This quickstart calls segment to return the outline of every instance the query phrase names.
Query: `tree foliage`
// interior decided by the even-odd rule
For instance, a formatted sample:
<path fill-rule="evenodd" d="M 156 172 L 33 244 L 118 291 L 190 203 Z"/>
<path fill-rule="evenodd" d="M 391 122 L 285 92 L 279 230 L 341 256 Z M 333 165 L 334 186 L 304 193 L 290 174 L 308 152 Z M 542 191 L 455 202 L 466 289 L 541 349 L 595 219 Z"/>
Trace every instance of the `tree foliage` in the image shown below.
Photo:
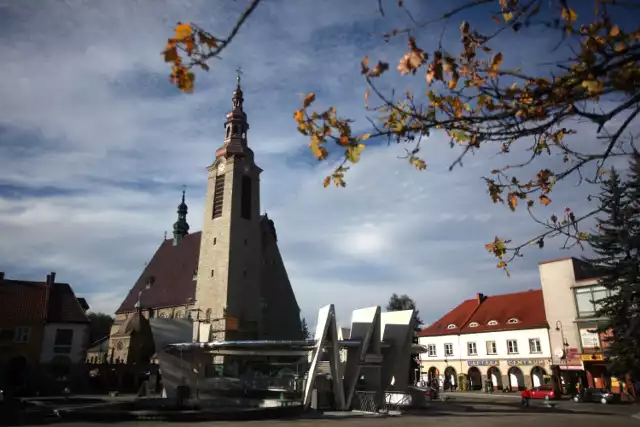
<path fill-rule="evenodd" d="M 311 338 L 311 336 L 306 319 L 307 318 L 302 318 L 301 322 L 301 326 L 302 338 L 305 340 L 307 340 Z"/>
<path fill-rule="evenodd" d="M 97 312 L 98 313 L 91 312 L 87 314 L 90 321 L 90 345 L 101 339 L 105 337 L 110 335 L 111 328 L 114 322 L 114 318 L 108 314 Z"/>
<path fill-rule="evenodd" d="M 309 92 L 293 115 L 299 132 L 308 137 L 311 154 L 321 161 L 329 158 L 330 151 L 339 151 L 343 161 L 324 180 L 324 185 L 346 186 L 346 174 L 366 153 L 367 144 L 377 138 L 407 145 L 405 160 L 418 170 L 426 170 L 427 162 L 421 155 L 421 141 L 436 133 L 446 135 L 451 145 L 460 149 L 460 155 L 449 167 L 461 166 L 465 156 L 490 147 L 508 159 L 506 166 L 490 171 L 483 177 L 490 199 L 513 211 L 524 206 L 531 214 L 534 206 L 548 207 L 553 201 L 552 192 L 558 182 L 571 176 L 582 178 L 582 170 L 592 163 L 597 171 L 590 181 L 597 182 L 606 162 L 615 156 L 629 156 L 633 142 L 633 126 L 640 111 L 640 28 L 623 28 L 612 19 L 614 12 L 632 15 L 640 12 L 640 0 L 594 0 L 593 14 L 579 17 L 569 0 L 470 0 L 449 10 L 436 19 L 420 19 L 407 11 L 410 23 L 406 28 L 394 28 L 380 36 L 384 43 L 399 37 L 407 38 L 407 47 L 394 64 L 365 57 L 360 64 L 362 77 L 366 81 L 365 108 L 369 115 L 366 133 L 357 133 L 352 119 L 341 117 L 335 107 L 319 111 L 311 109 L 317 96 Z M 230 43 L 240 27 L 261 1 L 253 0 L 226 38 L 215 37 L 193 24 L 179 24 L 164 52 L 165 60 L 172 64 L 172 83 L 185 92 L 192 92 L 195 76 L 191 70 L 195 66 L 208 70 L 207 60 L 216 56 Z M 557 32 L 560 45 L 570 48 L 571 56 L 547 65 L 545 73 L 504 67 L 505 53 L 493 49 L 496 40 L 513 32 L 530 32 L 533 40 L 541 34 L 534 29 Z M 589 236 L 577 226 L 584 220 L 595 215 L 599 209 L 579 215 L 566 208 L 559 219 L 554 213 L 544 220 L 533 219 L 544 227 L 543 232 L 521 244 L 513 244 L 506 237 L 498 237 L 484 247 L 498 260 L 497 266 L 504 269 L 528 244 L 543 247 L 547 237 L 566 236 L 564 247 L 583 244 Z M 446 25 L 464 13 L 473 13 L 474 21 L 459 21 L 460 44 L 457 52 L 444 50 L 441 38 L 429 46 L 418 44 L 419 36 L 436 23 Z M 424 93 L 396 90 L 389 94 L 383 93 L 378 82 L 394 72 L 404 76 L 424 75 Z M 578 133 L 578 125 L 587 122 L 595 126 L 602 145 L 595 152 L 584 146 L 570 146 L 568 136 Z M 556 171 L 544 165 L 531 176 L 525 170 L 537 160 L 547 161 L 552 156 L 562 158 L 565 166 Z M 525 162 L 513 161 L 512 152 L 528 150 L 530 155 Z M 493 30 L 481 32 L 492 19 L 495 23 Z M 398 8 L 406 9 L 403 0 L 395 0 Z M 383 1 L 378 1 L 380 13 L 384 16 Z"/>
<path fill-rule="evenodd" d="M 596 316 L 606 319 L 599 327 L 599 332 L 607 335 L 607 350 L 612 372 L 622 378 L 628 373 L 640 374 L 640 198 L 640 156 L 632 162 L 631 173 L 627 182 L 623 182 L 614 170 L 603 184 L 600 200 L 603 217 L 597 219 L 596 232 L 589 236 L 589 243 L 597 256 L 587 260 L 594 269 L 599 278 L 599 284 L 610 290 L 611 295 L 597 302 L 600 307 Z"/>
<path fill-rule="evenodd" d="M 385 309 L 388 311 L 393 311 L 414 310 L 415 325 L 417 330 L 420 330 L 420 326 L 424 324 L 419 315 L 419 311 L 416 307 L 416 303 L 412 298 L 405 294 L 400 295 L 393 293 L 389 299 L 386 305 Z"/>

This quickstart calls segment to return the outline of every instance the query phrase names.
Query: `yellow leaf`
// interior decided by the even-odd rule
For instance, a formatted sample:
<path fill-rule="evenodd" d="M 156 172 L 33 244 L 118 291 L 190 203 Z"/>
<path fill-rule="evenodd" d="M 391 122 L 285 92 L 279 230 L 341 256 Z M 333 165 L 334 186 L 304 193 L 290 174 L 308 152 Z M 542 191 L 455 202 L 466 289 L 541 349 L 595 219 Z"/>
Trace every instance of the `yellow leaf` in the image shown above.
<path fill-rule="evenodd" d="M 303 102 L 303 108 L 308 108 L 315 99 L 315 93 L 310 93 L 306 95 Z"/>
<path fill-rule="evenodd" d="M 360 140 L 363 141 L 364 141 L 370 138 L 371 136 L 371 134 L 369 133 L 365 134 L 364 134 L 359 137 Z"/>
<path fill-rule="evenodd" d="M 317 138 L 313 138 L 311 143 L 310 144 L 310 148 L 312 152 L 313 155 L 319 160 L 323 160 L 327 157 L 328 153 L 326 149 L 327 148 L 322 147 L 320 144 L 319 140 Z"/>
<path fill-rule="evenodd" d="M 569 8 L 563 8 L 562 11 L 562 18 L 566 21 L 572 22 L 576 21 L 577 17 L 576 13 L 573 9 Z"/>
<path fill-rule="evenodd" d="M 175 28 L 175 34 L 174 38 L 178 41 L 184 40 L 185 39 L 191 35 L 193 31 L 192 27 L 188 24 L 180 23 L 178 23 Z"/>
<path fill-rule="evenodd" d="M 549 205 L 551 203 L 551 199 L 545 195 L 541 195 L 539 198 L 540 203 L 545 206 Z"/>
<path fill-rule="evenodd" d="M 427 166 L 425 161 L 416 157 L 413 157 L 411 162 L 416 169 L 422 171 L 420 170 L 425 170 Z"/>
<path fill-rule="evenodd" d="M 304 115 L 303 110 L 298 110 L 294 112 L 294 119 L 298 122 L 302 122 L 304 119 Z"/>
<path fill-rule="evenodd" d="M 324 178 L 323 184 L 324 188 L 326 188 L 330 185 L 331 181 L 331 176 L 328 176 Z"/>
<path fill-rule="evenodd" d="M 582 87 L 584 87 L 591 94 L 593 94 L 601 92 L 603 85 L 602 83 L 597 80 L 586 80 L 582 82 Z"/>
<path fill-rule="evenodd" d="M 512 20 L 513 18 L 513 14 L 510 12 L 506 13 L 503 13 L 502 15 L 505 22 L 508 22 Z"/>
<path fill-rule="evenodd" d="M 345 153 L 346 156 L 348 160 L 352 163 L 358 163 L 360 159 L 360 155 L 361 153 L 364 149 L 366 147 L 365 144 L 358 144 L 354 146 L 353 145 L 348 147 Z"/>

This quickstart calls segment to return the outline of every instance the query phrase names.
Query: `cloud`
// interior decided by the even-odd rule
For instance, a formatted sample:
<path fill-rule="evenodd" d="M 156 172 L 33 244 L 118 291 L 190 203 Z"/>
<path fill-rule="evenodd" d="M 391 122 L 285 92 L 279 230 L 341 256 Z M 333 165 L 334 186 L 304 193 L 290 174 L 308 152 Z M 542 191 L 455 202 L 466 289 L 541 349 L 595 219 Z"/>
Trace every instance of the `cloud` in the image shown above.
<path fill-rule="evenodd" d="M 513 213 L 491 203 L 480 178 L 503 160 L 488 151 L 467 159 L 463 168 L 448 173 L 448 168 L 457 155 L 437 133 L 424 145 L 430 168 L 421 174 L 396 157 L 404 155 L 403 147 L 371 144 L 361 161 L 348 175 L 348 188 L 322 188 L 322 179 L 331 171 L 331 164 L 314 162 L 307 150 L 305 138 L 297 133 L 291 116 L 306 91 L 316 91 L 319 106 L 335 105 L 342 114 L 362 120 L 364 83 L 359 74 L 359 60 L 368 54 L 395 62 L 402 40 L 386 45 L 370 35 L 407 20 L 389 4 L 386 21 L 379 17 L 375 3 L 368 0 L 305 2 L 293 8 L 281 1 L 264 2 L 219 62 L 213 60 L 211 73 L 197 73 L 197 93 L 181 95 L 167 82 L 169 69 L 159 54 L 176 21 L 194 21 L 222 36 L 229 30 L 245 2 L 188 1 L 184 2 L 139 1 L 123 3 L 104 1 L 39 2 L 27 0 L 2 6 L 0 82 L 0 268 L 10 276 L 40 279 L 53 270 L 87 299 L 94 310 L 113 312 L 174 222 L 181 187 L 186 184 L 191 230 L 201 229 L 207 167 L 222 141 L 224 116 L 229 108 L 237 65 L 244 68 L 243 84 L 250 123 L 249 141 L 262 168 L 262 207 L 276 222 L 281 250 L 304 315 L 314 319 L 317 308 L 326 303 L 337 302 L 341 322 L 348 322 L 348 314 L 353 308 L 384 303 L 393 292 L 407 293 L 417 300 L 423 319 L 430 322 L 476 292 L 495 293 L 539 287 L 536 261 L 566 255 L 553 248 L 533 251 L 515 265 L 509 281 L 482 246 L 499 234 L 522 242 L 538 230 L 525 213 Z M 564 186 L 555 197 L 580 208 L 587 190 Z M 505 45 L 521 59 L 531 58 L 546 49 L 547 38 L 526 47 Z M 425 32 L 425 42 L 433 42 L 440 34 L 438 30 Z M 422 78 L 415 78 L 409 85 L 422 88 Z M 551 206 L 546 213 L 561 210 L 564 206 Z M 387 88 L 398 81 L 391 79 L 382 85 Z M 424 7 L 418 0 L 409 6 Z"/>

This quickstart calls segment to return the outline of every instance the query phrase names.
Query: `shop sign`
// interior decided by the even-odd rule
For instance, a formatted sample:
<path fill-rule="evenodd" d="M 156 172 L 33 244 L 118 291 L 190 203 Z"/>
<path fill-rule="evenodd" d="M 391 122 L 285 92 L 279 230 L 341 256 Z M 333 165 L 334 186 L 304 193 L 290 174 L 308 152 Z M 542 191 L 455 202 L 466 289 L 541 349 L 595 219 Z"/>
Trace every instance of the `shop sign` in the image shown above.
<path fill-rule="evenodd" d="M 581 328 L 580 331 L 581 342 L 583 348 L 595 348 L 600 346 L 600 338 L 597 332 L 592 328 Z"/>
<path fill-rule="evenodd" d="M 581 357 L 580 357 L 582 361 L 603 361 L 604 359 L 602 354 L 589 354 L 585 355 L 581 355 Z"/>
<path fill-rule="evenodd" d="M 580 360 L 577 348 L 569 347 L 566 352 L 566 357 L 568 361 L 570 361 L 574 360 L 578 361 Z"/>
<path fill-rule="evenodd" d="M 508 366 L 519 366 L 540 365 L 544 365 L 546 364 L 546 360 L 542 359 L 510 359 L 506 361 Z"/>
<path fill-rule="evenodd" d="M 498 360 L 493 359 L 489 359 L 487 360 L 468 360 L 467 362 L 468 366 L 491 366 L 499 364 Z"/>

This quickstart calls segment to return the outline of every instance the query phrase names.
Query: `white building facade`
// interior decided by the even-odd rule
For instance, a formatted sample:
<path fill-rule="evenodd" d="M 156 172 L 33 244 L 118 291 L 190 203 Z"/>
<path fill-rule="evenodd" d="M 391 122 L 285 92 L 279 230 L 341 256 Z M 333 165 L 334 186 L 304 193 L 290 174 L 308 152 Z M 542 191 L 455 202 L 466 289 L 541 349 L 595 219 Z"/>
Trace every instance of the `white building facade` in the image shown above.
<path fill-rule="evenodd" d="M 436 380 L 439 386 L 446 389 L 478 390 L 483 388 L 489 379 L 494 389 L 506 388 L 512 391 L 541 385 L 550 382 L 552 355 L 548 327 L 544 315 L 544 304 L 541 291 L 529 291 L 520 293 L 485 297 L 481 293 L 476 300 L 467 300 L 419 334 L 419 343 L 428 350 L 420 355 L 422 380 L 428 383 Z"/>

